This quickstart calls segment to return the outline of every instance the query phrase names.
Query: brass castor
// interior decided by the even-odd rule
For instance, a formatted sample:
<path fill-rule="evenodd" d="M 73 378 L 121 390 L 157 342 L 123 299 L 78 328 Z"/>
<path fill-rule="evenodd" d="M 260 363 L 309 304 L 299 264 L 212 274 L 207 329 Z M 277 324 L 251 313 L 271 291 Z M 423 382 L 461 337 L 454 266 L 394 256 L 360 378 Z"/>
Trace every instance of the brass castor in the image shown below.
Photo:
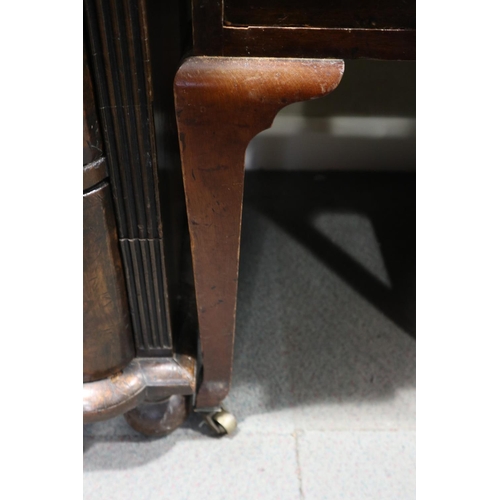
<path fill-rule="evenodd" d="M 206 421 L 213 430 L 220 436 L 232 434 L 237 428 L 237 423 L 236 419 L 233 415 L 222 407 L 218 410 L 213 412 L 206 413 L 204 417 Z"/>
<path fill-rule="evenodd" d="M 173 395 L 163 402 L 144 403 L 124 414 L 127 423 L 135 430 L 147 436 L 163 436 L 169 434 L 181 425 L 186 419 L 189 413 L 187 396 Z"/>

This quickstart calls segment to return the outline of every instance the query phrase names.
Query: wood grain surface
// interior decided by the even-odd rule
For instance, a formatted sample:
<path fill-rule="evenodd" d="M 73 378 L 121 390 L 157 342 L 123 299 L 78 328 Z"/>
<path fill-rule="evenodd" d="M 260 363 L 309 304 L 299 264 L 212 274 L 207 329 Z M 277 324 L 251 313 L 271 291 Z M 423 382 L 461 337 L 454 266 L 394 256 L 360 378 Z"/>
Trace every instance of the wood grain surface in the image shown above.
<path fill-rule="evenodd" d="M 116 226 L 121 249 L 132 322 L 138 354 L 145 356 L 166 356 L 172 354 L 172 341 L 170 321 L 167 278 L 160 201 L 153 102 L 152 68 L 147 7 L 147 1 L 115 0 L 111 2 L 104 0 L 84 0 L 84 25 L 90 65 L 106 154 L 106 159 L 117 222 Z"/>
<path fill-rule="evenodd" d="M 403 29 L 386 29 L 382 30 L 368 29 L 350 29 L 287 27 L 251 27 L 247 28 L 235 27 L 224 27 L 223 34 L 224 45 L 223 54 L 227 56 L 278 57 L 337 58 L 346 59 L 353 59 L 364 58 L 390 60 L 414 60 L 416 56 L 416 31 Z"/>
<path fill-rule="evenodd" d="M 228 393 L 230 384 L 234 335 L 244 172 L 244 154 L 249 141 L 262 130 L 270 127 L 277 112 L 287 104 L 323 96 L 335 89 L 342 77 L 344 66 L 343 61 L 336 60 L 192 57 L 185 61 L 176 75 L 174 87 L 181 156 L 190 234 L 203 365 L 202 382 L 197 396 L 196 407 L 201 408 L 217 407 Z"/>
<path fill-rule="evenodd" d="M 88 382 L 101 379 L 122 369 L 131 361 L 135 353 L 123 272 L 120 255 L 110 187 L 108 182 L 103 182 L 83 196 L 84 229 L 83 236 L 84 245 L 83 282 L 83 381 Z"/>
<path fill-rule="evenodd" d="M 414 60 L 416 56 L 416 25 L 415 2 L 396 0 L 341 0 L 334 2 L 327 0 L 312 0 L 306 4 L 298 0 L 219 0 L 212 2 L 208 0 L 192 0 L 193 54 L 199 56 L 327 58 L 353 59 L 364 58 L 394 60 Z"/>

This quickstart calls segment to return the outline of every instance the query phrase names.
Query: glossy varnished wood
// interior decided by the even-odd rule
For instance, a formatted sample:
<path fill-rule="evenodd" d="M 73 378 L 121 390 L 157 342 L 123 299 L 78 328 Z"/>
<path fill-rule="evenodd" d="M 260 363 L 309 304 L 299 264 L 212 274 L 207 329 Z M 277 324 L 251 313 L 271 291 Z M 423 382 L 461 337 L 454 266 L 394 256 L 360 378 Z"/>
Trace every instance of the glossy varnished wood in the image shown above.
<path fill-rule="evenodd" d="M 196 401 L 197 408 L 217 407 L 228 393 L 230 383 L 234 335 L 245 151 L 250 140 L 261 131 L 270 127 L 277 112 L 288 104 L 325 95 L 337 86 L 343 74 L 344 62 L 336 60 L 321 60 L 193 57 L 186 60 L 178 71 L 175 81 L 175 99 L 192 254 L 203 363 L 202 382 Z"/>
<path fill-rule="evenodd" d="M 94 87 L 101 118 L 107 163 L 116 214 L 120 248 L 122 252 L 131 317 L 138 354 L 145 356 L 167 356 L 172 354 L 172 341 L 167 288 L 163 233 L 159 196 L 158 169 L 154 128 L 152 73 L 146 0 L 115 0 L 111 2 L 104 0 L 84 0 L 85 30 L 89 48 L 89 60 L 93 75 Z"/>
<path fill-rule="evenodd" d="M 122 370 L 111 377 L 83 384 L 83 410 L 84 424 L 112 418 L 131 410 L 139 404 L 161 402 L 173 395 L 187 396 L 194 394 L 196 382 L 196 360 L 186 356 L 159 358 L 138 358 L 133 360 Z"/>
<path fill-rule="evenodd" d="M 224 24 L 235 26 L 280 26 L 284 27 L 295 26 L 323 28 L 380 29 L 415 29 L 415 0 L 309 0 L 305 2 L 301 0 L 224 0 Z"/>
<path fill-rule="evenodd" d="M 112 188 L 117 214 L 119 238 L 155 238 L 161 236 L 161 226 L 159 216 L 157 185 L 157 172 L 155 166 L 155 151 L 151 117 L 151 90 L 148 58 L 144 0 L 133 2 L 122 0 L 111 2 L 103 0 L 85 0 L 84 9 L 89 47 L 89 58 L 94 74 L 96 96 L 100 109 Z"/>
<path fill-rule="evenodd" d="M 83 238 L 84 242 L 83 281 L 83 353 L 83 381 L 87 382 L 101 379 L 120 370 L 131 361 L 135 353 L 123 272 L 119 250 L 115 219 L 109 183 L 104 182 L 83 195 Z"/>
<path fill-rule="evenodd" d="M 123 274 L 110 187 L 107 181 L 108 174 L 95 99 L 91 74 L 85 49 L 84 48 L 83 69 L 83 191 L 83 293 L 84 297 L 83 308 L 83 382 L 91 382 L 116 373 L 127 365 L 134 355 L 134 348 L 124 278 Z"/>
<path fill-rule="evenodd" d="M 90 163 L 84 165 L 83 170 L 83 190 L 87 190 L 96 185 L 104 180 L 108 177 L 106 159 L 105 157 L 101 157 L 96 160 Z"/>
<path fill-rule="evenodd" d="M 289 27 L 251 27 L 247 28 L 235 27 L 224 27 L 223 33 L 224 47 L 223 53 L 230 56 L 277 57 L 335 58 L 348 59 L 366 58 L 392 60 L 414 60 L 416 56 L 416 30 L 386 29 L 382 30 L 366 29 L 348 29 Z"/>
<path fill-rule="evenodd" d="M 347 59 L 366 58 L 396 60 L 415 60 L 415 3 L 392 0 L 361 0 L 333 2 L 329 0 L 312 0 L 306 4 L 298 0 L 259 0 L 255 2 L 251 0 L 232 0 L 226 1 L 192 0 L 193 52 L 197 56 L 254 57 L 341 58 Z"/>

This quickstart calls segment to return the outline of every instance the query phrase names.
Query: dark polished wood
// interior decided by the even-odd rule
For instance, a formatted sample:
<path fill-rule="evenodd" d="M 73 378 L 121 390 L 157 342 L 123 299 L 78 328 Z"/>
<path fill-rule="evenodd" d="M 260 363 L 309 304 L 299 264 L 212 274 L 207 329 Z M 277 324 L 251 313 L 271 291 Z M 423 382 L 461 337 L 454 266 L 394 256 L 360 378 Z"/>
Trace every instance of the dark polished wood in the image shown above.
<path fill-rule="evenodd" d="M 182 330 L 183 343 L 177 342 L 174 355 L 171 331 L 171 310 L 166 276 L 168 272 L 176 285 L 183 271 L 182 247 L 188 238 L 173 94 L 173 80 L 188 41 L 187 30 L 188 9 L 183 0 L 115 0 L 84 0 L 86 58 L 84 64 L 84 358 L 83 410 L 84 424 L 107 419 L 130 411 L 131 425 L 147 434 L 162 434 L 180 425 L 188 413 L 190 398 L 196 390 L 197 329 L 192 320 Z M 178 287 L 173 287 L 173 309 L 179 309 Z M 176 316 L 176 327 L 180 325 L 182 313 Z M 156 419 L 160 405 L 164 409 Z M 163 204 L 159 203 L 161 191 Z"/>
<path fill-rule="evenodd" d="M 340 82 L 344 66 L 342 61 L 326 60 L 227 58 L 194 57 L 186 60 L 177 73 L 174 90 L 191 245 L 203 364 L 202 380 L 196 402 L 196 408 L 210 408 L 219 406 L 228 393 L 230 384 L 234 335 L 245 151 L 249 142 L 256 134 L 270 126 L 277 112 L 288 104 L 322 96 L 332 91 Z"/>
<path fill-rule="evenodd" d="M 223 42 L 222 38 L 223 22 L 223 0 L 191 0 L 192 4 L 192 33 L 193 45 L 197 54 L 202 49 L 203 55 L 223 55 Z"/>
<path fill-rule="evenodd" d="M 224 0 L 224 24 L 231 26 L 276 26 L 288 27 L 293 26 L 323 28 L 380 29 L 415 29 L 416 1 L 407 0 L 308 0 L 305 4 L 304 0 Z"/>
<path fill-rule="evenodd" d="M 215 56 L 325 58 L 364 58 L 402 60 L 415 60 L 415 3 L 392 0 L 360 0 L 332 2 L 328 0 L 312 0 L 306 4 L 297 0 L 257 0 L 228 0 L 213 2 L 206 0 L 192 0 L 193 36 L 193 54 Z"/>
<path fill-rule="evenodd" d="M 157 172 L 155 168 L 155 150 L 152 135 L 150 113 L 150 99 L 151 95 L 149 67 L 146 63 L 147 55 L 143 42 L 146 35 L 143 23 L 144 1 L 130 3 L 126 0 L 119 0 L 113 4 L 104 0 L 86 0 L 84 4 L 86 17 L 86 30 L 88 34 L 90 59 L 96 82 L 95 89 L 103 123 L 103 132 L 114 199 L 117 210 L 118 231 L 120 238 L 156 238 L 161 236 L 161 226 L 159 218 L 157 185 Z"/>
<path fill-rule="evenodd" d="M 178 142 L 178 138 L 173 91 L 174 78 L 183 57 L 191 44 L 191 33 L 188 21 L 190 9 L 189 3 L 182 0 L 147 0 L 148 37 L 153 93 L 153 109 L 157 155 L 159 190 L 161 198 L 161 215 L 164 237 L 163 242 L 164 247 L 173 344 L 174 351 L 196 357 L 197 349 L 197 330 L 196 311 L 192 306 L 194 295 L 191 279 L 186 280 L 186 275 L 190 275 L 189 239 Z M 187 321 L 187 315 L 194 318 Z"/>
<path fill-rule="evenodd" d="M 119 248 L 114 211 L 108 178 L 107 165 L 102 140 L 91 75 L 86 52 L 84 47 L 83 86 L 84 91 L 83 108 L 84 121 L 83 132 L 83 240 L 84 244 L 83 281 L 83 382 L 90 382 L 102 379 L 121 370 L 132 360 L 135 353 L 123 271 Z"/>
<path fill-rule="evenodd" d="M 144 403 L 157 403 L 166 401 L 171 395 L 189 396 L 194 393 L 196 386 L 196 360 L 187 356 L 164 357 L 138 358 L 134 359 L 118 373 L 104 379 L 83 384 L 83 412 L 84 424 L 104 420 L 118 416 Z"/>
<path fill-rule="evenodd" d="M 186 38 L 185 0 L 84 0 L 85 29 L 88 63 L 84 61 L 84 224 L 85 228 L 84 297 L 84 392 L 90 393 L 88 418 L 97 420 L 117 415 L 144 403 L 161 405 L 140 407 L 127 417 L 133 426 L 145 433 L 168 432 L 186 416 L 185 399 L 175 398 L 167 404 L 166 397 L 172 394 L 192 395 L 197 381 L 197 409 L 217 409 L 230 388 L 234 335 L 245 150 L 251 138 L 270 125 L 276 113 L 287 104 L 324 95 L 334 89 L 342 77 L 343 63 L 334 58 L 358 58 L 411 59 L 415 57 L 414 5 L 393 0 L 341 1 L 312 0 L 306 5 L 284 0 L 191 0 L 193 52 L 198 56 L 185 60 L 175 79 L 175 106 L 172 93 L 174 74 L 190 42 Z M 180 280 L 185 225 L 189 225 L 197 312 L 187 321 L 172 315 L 186 289 L 176 285 Z M 151 359 L 163 368 L 173 368 L 173 351 L 192 355 L 188 376 L 165 377 L 160 384 L 156 372 L 146 384 L 144 361 Z M 196 350 L 195 319 L 199 324 L 201 353 Z M 195 356 L 202 367 L 198 375 L 194 369 Z M 183 164 L 183 180 L 180 175 L 179 145 Z"/>
<path fill-rule="evenodd" d="M 103 150 L 102 139 L 99 127 L 98 115 L 95 104 L 92 81 L 85 48 L 84 47 L 83 60 L 83 165 L 94 162 L 103 155 Z"/>
<path fill-rule="evenodd" d="M 99 107 L 108 168 L 116 215 L 120 246 L 124 261 L 124 268 L 135 341 L 139 356 L 167 356 L 172 354 L 172 342 L 160 201 L 153 110 L 153 88 L 146 0 L 130 1 L 84 0 L 85 31 L 89 48 L 89 60 L 94 79 L 96 98 Z"/>
<path fill-rule="evenodd" d="M 365 29 L 353 30 L 322 28 L 318 29 L 300 28 L 253 27 L 247 28 L 225 27 L 223 32 L 224 42 L 224 55 L 247 57 L 291 57 L 352 59 L 363 58 L 394 60 L 414 60 L 416 56 L 415 51 L 416 32 L 412 30 L 375 30 Z"/>
<path fill-rule="evenodd" d="M 94 381 L 115 373 L 126 366 L 133 359 L 135 352 L 123 272 L 119 250 L 115 219 L 109 183 L 105 181 L 83 195 L 83 238 L 84 242 L 83 281 L 83 382 Z"/>
<path fill-rule="evenodd" d="M 101 182 L 108 177 L 106 159 L 102 157 L 92 162 L 84 165 L 83 170 L 83 189 L 87 190 Z"/>

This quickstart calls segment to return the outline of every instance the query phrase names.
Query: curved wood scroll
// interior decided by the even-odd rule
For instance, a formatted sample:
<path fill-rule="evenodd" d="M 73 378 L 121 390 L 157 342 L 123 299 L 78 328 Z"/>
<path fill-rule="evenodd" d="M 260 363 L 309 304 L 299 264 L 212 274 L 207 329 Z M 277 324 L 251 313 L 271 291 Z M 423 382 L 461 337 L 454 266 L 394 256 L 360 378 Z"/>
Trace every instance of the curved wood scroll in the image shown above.
<path fill-rule="evenodd" d="M 161 402 L 173 395 L 192 395 L 195 389 L 196 369 L 196 361 L 190 357 L 181 355 L 172 357 L 160 358 L 135 358 L 120 372 L 111 377 L 96 381 L 83 384 L 83 423 L 91 423 L 115 417 L 133 409 L 145 402 L 150 403 Z M 157 431 L 161 433 L 161 424 Z"/>
<path fill-rule="evenodd" d="M 250 140 L 261 131 L 270 127 L 277 112 L 290 103 L 321 97 L 335 89 L 342 77 L 345 63 L 338 60 L 253 58 L 193 57 L 186 60 L 177 73 L 174 84 L 176 109 L 193 263 L 203 365 L 202 382 L 198 392 L 196 404 L 197 409 L 218 407 L 229 391 L 234 337 L 245 151 Z"/>

